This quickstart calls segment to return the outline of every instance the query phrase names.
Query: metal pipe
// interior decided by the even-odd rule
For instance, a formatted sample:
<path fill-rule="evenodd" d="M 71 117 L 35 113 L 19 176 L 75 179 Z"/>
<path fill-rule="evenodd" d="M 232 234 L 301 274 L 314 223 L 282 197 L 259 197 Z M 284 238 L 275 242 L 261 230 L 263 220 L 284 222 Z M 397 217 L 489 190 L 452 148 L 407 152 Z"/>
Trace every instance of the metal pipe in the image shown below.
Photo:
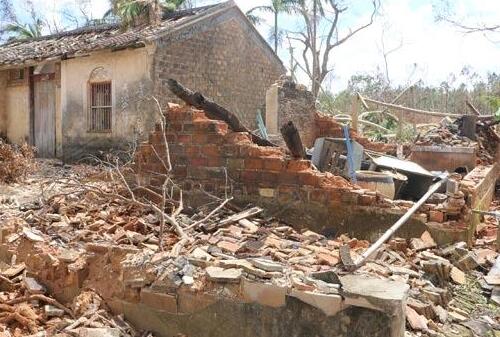
<path fill-rule="evenodd" d="M 432 185 L 424 196 L 420 199 L 389 229 L 371 246 L 358 258 L 354 264 L 355 268 L 357 268 L 364 264 L 369 257 L 379 249 L 381 245 L 385 243 L 401 226 L 407 222 L 410 218 L 431 196 L 433 194 L 448 180 L 448 174 L 444 174 L 446 175 L 441 176 L 441 180 Z"/>

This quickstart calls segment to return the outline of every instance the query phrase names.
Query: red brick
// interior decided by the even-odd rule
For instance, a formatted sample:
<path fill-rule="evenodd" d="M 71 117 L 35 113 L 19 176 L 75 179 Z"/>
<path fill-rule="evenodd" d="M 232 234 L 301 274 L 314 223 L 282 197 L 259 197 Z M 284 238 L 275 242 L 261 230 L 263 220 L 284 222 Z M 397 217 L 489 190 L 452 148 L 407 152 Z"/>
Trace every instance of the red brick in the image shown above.
<path fill-rule="evenodd" d="M 197 133 L 192 135 L 192 139 L 193 143 L 202 145 L 203 144 L 207 144 L 208 142 L 208 135 L 203 133 L 201 134 Z"/>
<path fill-rule="evenodd" d="M 259 170 L 264 168 L 264 164 L 263 160 L 259 159 L 244 159 L 245 169 L 249 169 L 251 170 L 256 169 L 254 170 Z"/>
<path fill-rule="evenodd" d="M 310 201 L 322 203 L 325 202 L 326 198 L 326 196 L 325 191 L 324 191 L 321 189 L 316 189 L 312 190 L 309 197 L 310 199 Z"/>
<path fill-rule="evenodd" d="M 321 181 L 321 176 L 312 172 L 306 172 L 302 173 L 298 173 L 300 184 L 310 186 L 317 187 L 320 185 Z"/>
<path fill-rule="evenodd" d="M 320 264 L 326 264 L 324 265 L 334 266 L 338 264 L 340 259 L 332 255 L 324 253 L 318 253 L 317 256 L 318 260 Z"/>
<path fill-rule="evenodd" d="M 429 221 L 441 223 L 445 221 L 445 215 L 443 212 L 434 210 L 430 210 L 429 215 Z"/>
<path fill-rule="evenodd" d="M 264 169 L 272 171 L 280 171 L 283 169 L 284 163 L 280 158 L 269 158 L 264 161 Z"/>
<path fill-rule="evenodd" d="M 177 143 L 182 144 L 186 144 L 191 143 L 192 139 L 193 140 L 191 135 L 178 135 L 177 138 Z"/>
<path fill-rule="evenodd" d="M 215 156 L 217 157 L 208 157 L 207 160 L 207 167 L 223 167 L 225 163 L 225 162 L 221 157 Z"/>
<path fill-rule="evenodd" d="M 190 158 L 190 163 L 192 166 L 199 167 L 207 166 L 208 164 L 208 160 L 205 158 Z"/>
<path fill-rule="evenodd" d="M 200 146 L 196 145 L 186 145 L 184 148 L 185 154 L 189 156 L 198 156 L 200 153 Z"/>
<path fill-rule="evenodd" d="M 228 158 L 227 161 L 227 167 L 229 170 L 233 170 L 244 169 L 244 160 L 242 159 Z"/>
<path fill-rule="evenodd" d="M 251 143 L 251 139 L 248 133 L 240 132 L 231 132 L 227 134 L 226 133 L 225 140 L 226 142 L 234 144 L 249 144 Z"/>
<path fill-rule="evenodd" d="M 375 204 L 376 202 L 376 197 L 372 195 L 368 195 L 364 194 L 359 196 L 359 204 L 363 206 L 370 206 Z"/>
<path fill-rule="evenodd" d="M 299 182 L 299 178 L 297 173 L 289 172 L 285 172 L 287 171 L 283 172 L 279 175 L 279 182 L 280 184 L 291 185 L 298 184 Z"/>
<path fill-rule="evenodd" d="M 206 145 L 201 148 L 201 153 L 206 156 L 211 156 L 215 157 L 216 156 L 220 156 L 220 150 L 218 146 L 216 145 Z"/>
<path fill-rule="evenodd" d="M 259 173 L 257 171 L 251 170 L 244 170 L 246 171 L 241 171 L 241 176 L 240 176 L 242 181 L 250 181 L 255 182 L 253 181 L 258 181 L 259 177 Z"/>
<path fill-rule="evenodd" d="M 311 169 L 312 167 L 311 161 L 307 160 L 293 160 L 286 162 L 286 169 L 287 171 L 296 172 L 305 171 Z"/>

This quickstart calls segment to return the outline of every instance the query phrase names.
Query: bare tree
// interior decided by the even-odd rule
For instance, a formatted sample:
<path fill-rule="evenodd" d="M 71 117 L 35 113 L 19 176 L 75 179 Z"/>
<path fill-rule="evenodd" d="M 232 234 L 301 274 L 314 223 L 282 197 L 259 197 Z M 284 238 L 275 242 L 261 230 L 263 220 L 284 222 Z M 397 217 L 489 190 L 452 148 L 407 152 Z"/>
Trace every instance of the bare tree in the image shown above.
<path fill-rule="evenodd" d="M 500 20 L 495 20 L 492 22 L 487 22 L 479 20 L 471 20 L 468 16 L 464 17 L 458 16 L 455 12 L 454 5 L 447 0 L 440 0 L 434 7 L 436 21 L 440 22 L 444 22 L 456 28 L 461 32 L 465 34 L 471 34 L 478 33 L 482 34 L 489 39 L 493 33 L 496 37 L 500 32 Z M 500 41 L 492 41 L 497 43 Z"/>
<path fill-rule="evenodd" d="M 311 82 L 312 93 L 317 97 L 320 91 L 322 83 L 332 70 L 331 65 L 331 58 L 333 50 L 343 44 L 359 32 L 368 27 L 372 24 L 380 6 L 379 0 L 372 0 L 373 7 L 367 22 L 355 27 L 351 28 L 345 33 L 339 32 L 339 23 L 348 11 L 348 7 L 341 4 L 341 0 L 299 0 L 297 3 L 297 11 L 303 20 L 305 26 L 302 31 L 291 33 L 290 39 L 298 41 L 303 45 L 302 57 L 304 65 L 304 69 Z"/>
<path fill-rule="evenodd" d="M 401 37 L 398 42 L 394 47 L 389 47 L 387 46 L 388 42 L 386 40 L 387 31 L 387 27 L 385 26 L 384 26 L 381 33 L 380 47 L 379 47 L 383 57 L 384 63 L 384 71 L 386 79 L 386 83 L 388 87 L 389 85 L 390 87 L 391 83 L 389 71 L 389 62 L 388 60 L 390 55 L 399 50 L 403 47 L 403 38 Z"/>

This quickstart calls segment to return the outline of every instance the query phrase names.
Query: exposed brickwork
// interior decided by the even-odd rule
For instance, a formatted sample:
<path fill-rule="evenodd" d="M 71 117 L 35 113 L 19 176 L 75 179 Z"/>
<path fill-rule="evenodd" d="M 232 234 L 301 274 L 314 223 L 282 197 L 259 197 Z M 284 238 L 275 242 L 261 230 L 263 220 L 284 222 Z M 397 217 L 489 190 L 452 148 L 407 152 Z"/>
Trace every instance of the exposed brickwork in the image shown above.
<path fill-rule="evenodd" d="M 271 205 L 279 209 L 292 206 L 286 216 L 297 220 L 298 226 L 303 225 L 313 226 L 321 222 L 317 229 L 327 233 L 331 226 L 337 226 L 337 230 L 350 231 L 350 226 L 343 227 L 345 222 L 356 228 L 355 222 L 359 220 L 363 226 L 369 223 L 372 230 L 376 221 L 373 217 L 364 221 L 361 211 L 387 214 L 377 223 L 385 228 L 395 221 L 388 221 L 386 217 L 390 213 L 397 218 L 414 204 L 409 201 L 389 201 L 378 193 L 365 190 L 353 185 L 343 178 L 329 173 L 321 173 L 313 168 L 310 161 L 291 159 L 281 147 L 261 147 L 254 144 L 247 133 L 232 132 L 224 122 L 208 119 L 202 111 L 173 104 L 168 110 L 166 135 L 169 145 L 174 178 L 184 191 L 185 200 L 189 203 L 192 196 L 201 190 L 221 196 L 228 194 L 239 200 L 260 204 L 266 207 Z M 159 127 L 149 136 L 149 142 L 141 144 L 136 159 L 138 173 L 142 177 L 141 182 L 154 188 L 162 185 L 164 179 L 156 173 L 164 173 L 164 167 L 155 153 L 164 154 L 163 136 Z M 422 225 L 431 217 L 435 221 L 439 220 L 436 205 L 426 204 L 415 217 Z M 417 227 L 407 226 L 408 230 Z"/>
<path fill-rule="evenodd" d="M 270 50 L 266 50 L 265 42 L 258 41 L 237 12 L 224 22 L 214 24 L 207 30 L 194 34 L 189 38 L 176 41 L 159 42 L 154 59 L 154 76 L 156 96 L 161 99 L 162 104 L 178 101 L 176 97 L 172 95 L 166 84 L 167 78 L 174 78 L 193 90 L 199 91 L 237 114 L 242 121 L 249 127 L 256 128 L 256 115 L 258 110 L 265 111 L 265 94 L 270 85 L 276 81 L 285 70 L 283 66 Z"/>
<path fill-rule="evenodd" d="M 311 92 L 307 90 L 304 86 L 298 85 L 285 76 L 278 83 L 278 119 L 278 127 L 290 121 L 292 121 L 299 131 L 303 144 L 307 147 L 312 147 L 316 138 L 325 137 L 344 138 L 341 124 L 329 116 L 317 112 L 316 108 L 315 99 Z M 357 135 L 352 129 L 350 132 L 351 137 L 357 141 L 367 149 L 379 152 L 390 153 L 396 153 L 396 145 L 372 142 L 367 138 Z"/>
<path fill-rule="evenodd" d="M 313 170 L 310 161 L 290 159 L 282 148 L 262 147 L 253 144 L 248 134 L 229 131 L 226 123 L 209 119 L 201 112 L 184 107 L 177 106 L 170 109 L 168 115 L 167 138 L 170 143 L 171 160 L 174 164 L 174 176 L 183 182 L 183 190 L 188 191 L 197 186 L 212 193 L 223 194 L 227 189 L 236 196 L 249 194 L 266 197 L 272 189 L 272 196 L 280 200 L 302 200 L 306 202 L 317 202 L 330 205 L 338 204 L 344 199 L 356 203 L 358 194 L 363 194 L 343 178 Z M 159 159 L 154 155 L 153 146 L 158 153 L 164 153 L 163 139 L 160 131 L 156 131 L 150 135 L 149 144 L 144 144 L 140 147 L 137 164 L 141 173 L 164 171 Z M 156 185 L 162 183 L 153 179 L 149 183 Z M 226 171 L 229 183 L 226 187 Z"/>
<path fill-rule="evenodd" d="M 341 124 L 333 119 L 332 117 L 322 114 L 316 113 L 314 117 L 315 121 L 315 138 L 325 137 L 344 138 Z M 367 149 L 373 151 L 394 154 L 396 153 L 396 145 L 392 144 L 381 143 L 375 142 L 371 142 L 368 138 L 360 136 L 352 130 L 350 130 L 350 136 Z"/>

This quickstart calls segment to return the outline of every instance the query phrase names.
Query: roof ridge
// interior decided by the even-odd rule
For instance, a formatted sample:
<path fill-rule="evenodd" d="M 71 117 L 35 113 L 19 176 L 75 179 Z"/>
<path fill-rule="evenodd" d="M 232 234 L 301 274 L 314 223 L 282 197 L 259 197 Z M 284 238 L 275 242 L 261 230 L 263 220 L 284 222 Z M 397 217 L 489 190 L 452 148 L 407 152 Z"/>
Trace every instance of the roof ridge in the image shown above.
<path fill-rule="evenodd" d="M 80 27 L 56 33 L 33 38 L 21 39 L 14 39 L 6 41 L 6 42 L 0 46 L 8 46 L 17 43 L 23 43 L 47 40 L 50 39 L 55 39 L 68 36 L 92 33 L 98 33 L 109 30 L 120 28 L 120 22 L 115 22 L 113 23 L 93 23 Z M 188 15 L 194 15 L 207 10 L 219 7 L 224 7 L 234 3 L 234 1 L 230 0 L 225 2 L 209 5 L 169 12 L 164 13 L 162 17 L 162 21 L 165 21 L 178 19 Z"/>

